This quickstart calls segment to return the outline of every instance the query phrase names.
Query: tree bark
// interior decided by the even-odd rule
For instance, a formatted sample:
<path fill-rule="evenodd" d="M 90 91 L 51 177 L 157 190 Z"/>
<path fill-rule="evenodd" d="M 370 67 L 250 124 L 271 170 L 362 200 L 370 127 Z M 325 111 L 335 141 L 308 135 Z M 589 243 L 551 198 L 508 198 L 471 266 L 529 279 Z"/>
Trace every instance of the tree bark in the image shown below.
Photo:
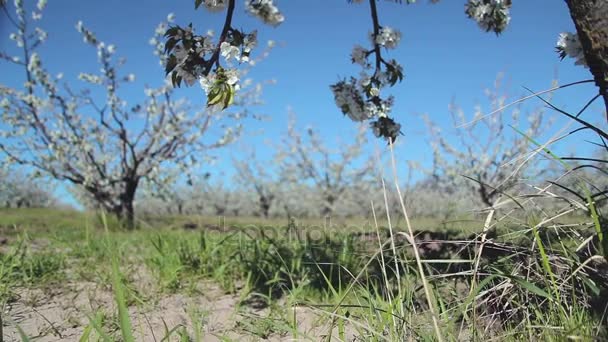
<path fill-rule="evenodd" d="M 125 186 L 124 192 L 120 196 L 120 202 L 118 207 L 115 213 L 118 217 L 122 224 L 128 229 L 134 229 L 135 227 L 134 218 L 135 220 L 134 209 L 134 204 L 135 196 L 138 184 L 138 180 L 137 179 L 133 180 L 127 180 Z"/>
<path fill-rule="evenodd" d="M 599 89 L 599 94 L 603 97 L 606 110 L 608 114 L 608 0 L 566 0 L 573 21 L 576 27 L 577 33 L 583 49 L 585 58 L 590 70 Z"/>

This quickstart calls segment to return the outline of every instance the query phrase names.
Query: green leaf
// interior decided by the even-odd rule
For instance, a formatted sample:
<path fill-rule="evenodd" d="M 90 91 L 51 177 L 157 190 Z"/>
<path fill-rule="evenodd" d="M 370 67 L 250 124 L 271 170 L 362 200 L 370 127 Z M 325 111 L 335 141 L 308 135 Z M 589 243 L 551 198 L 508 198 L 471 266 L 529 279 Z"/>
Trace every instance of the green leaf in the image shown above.
<path fill-rule="evenodd" d="M 90 316 L 87 316 L 89 320 L 89 325 L 87 328 L 88 330 L 88 327 L 92 327 L 97 333 L 101 339 L 101 340 L 105 342 L 109 342 L 113 340 L 103 331 L 102 325 L 103 317 L 103 316 L 102 312 L 98 311 L 92 319 Z M 84 342 L 89 341 L 89 336 L 85 336 L 84 332 L 79 341 Z"/>
<path fill-rule="evenodd" d="M 221 84 L 219 85 L 214 85 L 210 90 L 207 99 L 207 106 L 211 106 L 215 105 L 221 101 L 222 101 L 222 93 Z"/>
<path fill-rule="evenodd" d="M 165 53 L 170 53 L 175 46 L 179 41 L 179 39 L 175 39 L 174 37 L 170 37 L 165 44 L 165 50 L 164 48 Z"/>
<path fill-rule="evenodd" d="M 475 288 L 471 289 L 471 290 L 468 296 L 462 304 L 463 310 L 470 305 L 481 290 L 497 277 L 497 275 L 492 274 L 480 281 Z"/>
<path fill-rule="evenodd" d="M 172 80 L 172 84 L 174 87 L 177 86 L 179 87 L 179 85 L 177 81 L 178 73 L 174 71 L 172 74 L 171 78 Z"/>
<path fill-rule="evenodd" d="M 195 0 L 195 9 L 198 9 L 202 3 L 204 1 L 202 0 Z"/>
<path fill-rule="evenodd" d="M 525 289 L 532 293 L 545 298 L 551 301 L 553 301 L 553 297 L 547 292 L 540 288 L 534 284 L 525 280 L 525 279 L 514 276 L 506 275 L 503 274 L 503 276 L 509 278 L 514 281 Z"/>
<path fill-rule="evenodd" d="M 172 71 L 174 70 L 177 65 L 177 61 L 176 57 L 172 54 L 171 54 L 168 59 L 165 68 L 166 75 L 167 75 Z"/>
<path fill-rule="evenodd" d="M 132 328 L 128 310 L 126 301 L 125 290 L 122 283 L 121 278 L 121 274 L 119 270 L 117 256 L 113 255 L 111 263 L 112 269 L 112 286 L 116 303 L 118 308 L 119 324 L 121 333 L 123 338 L 125 342 L 134 342 L 134 338 L 132 334 Z"/>
<path fill-rule="evenodd" d="M 179 31 L 182 29 L 178 26 L 174 26 L 167 29 L 167 30 L 164 35 L 166 37 L 172 37 L 176 36 Z"/>
<path fill-rule="evenodd" d="M 225 84 L 227 89 L 226 90 L 225 95 L 223 108 L 221 109 L 225 109 L 233 103 L 234 97 L 234 89 L 232 85 Z"/>

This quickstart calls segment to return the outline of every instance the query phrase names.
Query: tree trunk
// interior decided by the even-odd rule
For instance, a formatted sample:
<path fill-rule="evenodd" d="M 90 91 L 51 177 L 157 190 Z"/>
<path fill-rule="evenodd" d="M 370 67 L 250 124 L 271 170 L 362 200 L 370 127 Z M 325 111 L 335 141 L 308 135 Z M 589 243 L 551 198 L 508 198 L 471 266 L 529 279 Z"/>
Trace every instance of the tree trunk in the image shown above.
<path fill-rule="evenodd" d="M 273 198 L 275 196 L 268 196 L 260 195 L 259 200 L 260 206 L 260 210 L 263 216 L 266 220 L 269 216 L 269 212 Z"/>
<path fill-rule="evenodd" d="M 603 97 L 606 110 L 608 114 L 608 1 L 604 0 L 566 0 L 573 21 L 576 27 L 579 39 L 583 48 L 585 58 L 590 70 L 599 89 L 599 93 Z"/>
<path fill-rule="evenodd" d="M 322 216 L 325 217 L 330 217 L 333 212 L 333 205 L 335 201 L 335 197 L 332 195 L 330 195 L 325 198 L 325 202 L 322 209 Z"/>
<path fill-rule="evenodd" d="M 120 206 L 117 215 L 121 222 L 128 229 L 135 229 L 134 218 L 134 201 L 137 188 L 138 184 L 138 179 L 134 179 L 132 180 L 127 180 L 125 186 L 124 192 L 120 196 Z"/>

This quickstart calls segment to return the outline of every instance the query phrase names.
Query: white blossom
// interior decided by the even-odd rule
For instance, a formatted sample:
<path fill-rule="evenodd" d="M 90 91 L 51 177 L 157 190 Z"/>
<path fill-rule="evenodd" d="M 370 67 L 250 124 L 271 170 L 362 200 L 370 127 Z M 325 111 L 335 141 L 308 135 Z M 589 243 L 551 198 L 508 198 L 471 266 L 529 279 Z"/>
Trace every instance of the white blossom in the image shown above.
<path fill-rule="evenodd" d="M 218 12 L 223 10 L 226 6 L 228 1 L 226 0 L 204 0 L 202 4 L 205 8 L 211 12 Z"/>
<path fill-rule="evenodd" d="M 377 35 L 374 40 L 373 33 L 370 33 L 370 37 L 373 43 L 383 46 L 389 49 L 394 49 L 399 44 L 401 37 L 401 32 L 390 27 L 382 27 L 379 31 L 378 35 Z"/>
<path fill-rule="evenodd" d="M 559 34 L 558 40 L 556 46 L 556 48 L 562 59 L 567 56 L 576 60 L 575 63 L 577 65 L 582 65 L 586 67 L 588 66 L 587 62 L 586 62 L 583 49 L 577 34 L 568 32 L 564 32 Z"/>
<path fill-rule="evenodd" d="M 469 0 L 465 6 L 465 12 L 469 18 L 471 18 L 477 22 L 480 28 L 486 31 L 493 31 L 500 34 L 508 25 L 510 21 L 510 0 Z"/>
<path fill-rule="evenodd" d="M 351 59 L 353 63 L 358 64 L 364 67 L 365 68 L 367 68 L 371 66 L 367 60 L 367 56 L 368 52 L 365 48 L 359 45 L 355 45 L 351 53 Z"/>
<path fill-rule="evenodd" d="M 226 83 L 233 86 L 237 84 L 239 80 L 239 70 L 237 69 L 228 69 L 224 71 L 224 75 L 225 75 L 227 79 Z"/>
<path fill-rule="evenodd" d="M 39 41 L 42 42 L 46 41 L 46 40 L 48 36 L 47 32 L 37 27 L 35 28 L 35 32 L 37 36 Z"/>
<path fill-rule="evenodd" d="M 231 45 L 229 42 L 223 41 L 220 46 L 221 55 L 228 61 L 233 58 L 239 60 L 241 54 L 240 49 L 236 46 Z"/>
<path fill-rule="evenodd" d="M 248 34 L 244 37 L 243 46 L 243 51 L 247 53 L 251 52 L 251 51 L 257 44 L 257 30 L 255 30 Z"/>
<path fill-rule="evenodd" d="M 370 111 L 366 110 L 364 99 L 355 82 L 352 79 L 351 82 L 341 81 L 336 84 L 331 86 L 336 104 L 344 114 L 348 116 L 351 120 L 359 122 L 372 118 L 372 115 Z"/>
<path fill-rule="evenodd" d="M 39 11 L 43 11 L 46 6 L 47 2 L 47 0 L 39 0 L 37 3 L 37 8 Z"/>
<path fill-rule="evenodd" d="M 85 73 L 80 73 L 78 77 L 80 80 L 93 84 L 101 84 L 102 82 L 102 78 L 96 75 Z"/>
<path fill-rule="evenodd" d="M 253 15 L 261 19 L 264 23 L 276 26 L 280 25 L 284 20 L 284 16 L 274 4 L 272 0 L 245 0 L 246 7 L 249 12 Z"/>

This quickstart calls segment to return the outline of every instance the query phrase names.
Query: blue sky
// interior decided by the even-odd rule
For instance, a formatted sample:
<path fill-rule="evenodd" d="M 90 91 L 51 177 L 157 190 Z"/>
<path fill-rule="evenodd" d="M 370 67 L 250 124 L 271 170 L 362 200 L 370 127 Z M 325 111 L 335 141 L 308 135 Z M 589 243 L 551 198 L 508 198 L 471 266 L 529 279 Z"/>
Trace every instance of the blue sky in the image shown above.
<path fill-rule="evenodd" d="M 588 71 L 569 60 L 560 61 L 555 51 L 556 36 L 562 31 L 575 31 L 565 2 L 550 0 L 515 0 L 512 9 L 512 20 L 506 32 L 499 36 L 481 31 L 474 22 L 464 15 L 464 0 L 444 0 L 434 6 L 424 0 L 414 5 L 396 4 L 389 1 L 378 1 L 380 23 L 397 28 L 403 33 L 399 48 L 388 52 L 388 57 L 397 59 L 404 67 L 405 80 L 389 90 L 397 99 L 392 115 L 404 125 L 398 153 L 399 160 L 416 160 L 428 165 L 431 159 L 426 129 L 419 115 L 425 112 L 448 131 L 452 130 L 447 107 L 453 98 L 470 114 L 475 104 L 483 100 L 483 88 L 491 86 L 498 72 L 505 72 L 510 85 L 509 91 L 514 99 L 525 93 L 521 85 L 537 90 L 548 88 L 555 74 L 564 83 L 591 78 Z M 247 122 L 245 135 L 240 142 L 215 154 L 221 157 L 217 168 L 229 172 L 231 155 L 239 155 L 243 146 L 255 146 L 263 158 L 271 157 L 264 141 L 279 142 L 278 136 L 286 130 L 289 106 L 297 114 L 299 126 L 313 125 L 329 143 L 351 135 L 357 126 L 342 115 L 334 103 L 329 85 L 346 76 L 358 76 L 359 68 L 350 64 L 349 54 L 354 44 L 368 45 L 367 35 L 371 27 L 368 4 L 350 4 L 345 0 L 276 0 L 287 20 L 276 28 L 266 26 L 245 13 L 242 0 L 238 0 L 234 26 L 247 30 L 258 28 L 260 41 L 271 39 L 280 43 L 266 60 L 256 66 L 250 74 L 257 81 L 275 79 L 278 84 L 264 88 L 265 105 L 259 109 L 271 117 L 269 122 Z M 185 25 L 192 22 L 199 33 L 210 28 L 219 31 L 223 22 L 223 13 L 213 14 L 202 10 L 194 11 L 194 1 L 132 1 L 116 0 L 96 1 L 50 0 L 39 25 L 50 33 L 48 41 L 40 51 L 48 69 L 54 72 L 63 72 L 66 81 L 75 82 L 79 71 L 97 71 L 95 50 L 83 44 L 80 34 L 74 28 L 77 21 L 81 20 L 104 42 L 116 44 L 118 55 L 128 57 L 123 72 L 136 74 L 137 82 L 122 93 L 124 99 L 137 101 L 143 99 L 143 85 L 160 85 L 164 74 L 148 42 L 157 24 L 173 12 L 179 25 Z M 558 92 L 554 102 L 572 110 L 581 106 L 597 91 L 591 84 Z M 205 97 L 200 87 L 178 89 L 177 94 L 185 96 L 195 105 L 204 106 Z M 13 84 L 17 80 L 22 80 L 22 72 L 0 63 L 3 83 Z M 3 16 L 0 28 L 0 50 L 12 50 L 13 42 L 8 39 L 9 31 Z M 602 108 L 599 101 L 591 109 L 590 118 L 599 117 Z"/>

